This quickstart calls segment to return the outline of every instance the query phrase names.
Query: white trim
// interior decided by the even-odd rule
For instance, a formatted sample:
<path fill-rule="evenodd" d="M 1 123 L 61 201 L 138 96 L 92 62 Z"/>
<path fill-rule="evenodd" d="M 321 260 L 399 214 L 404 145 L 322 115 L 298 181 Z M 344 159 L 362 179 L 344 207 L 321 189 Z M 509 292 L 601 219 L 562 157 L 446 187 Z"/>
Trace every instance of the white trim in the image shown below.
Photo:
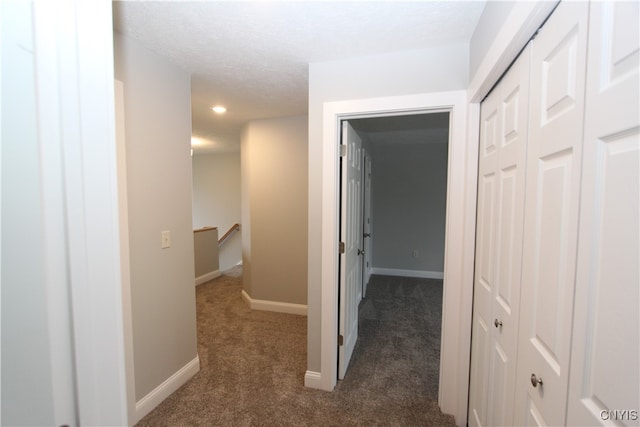
<path fill-rule="evenodd" d="M 390 276 L 409 277 L 416 278 L 439 279 L 443 279 L 445 273 L 436 271 L 412 270 L 405 269 L 383 268 L 373 267 L 371 270 L 371 274 L 374 274 L 386 276 Z"/>
<path fill-rule="evenodd" d="M 197 286 L 207 282 L 221 276 L 221 274 L 220 270 L 217 270 L 210 272 L 200 276 L 195 279 L 195 285 Z"/>
<path fill-rule="evenodd" d="M 124 85 L 122 81 L 115 79 L 116 145 L 119 206 L 120 235 L 120 254 L 122 289 L 123 322 L 125 362 L 128 417 L 129 425 L 133 425 L 135 416 L 135 371 L 134 366 L 132 306 L 131 291 L 130 268 L 129 227 L 128 216 L 128 198 L 126 164 L 126 146 L 125 131 L 126 127 L 124 113 Z"/>
<path fill-rule="evenodd" d="M 52 8 L 47 10 L 48 5 L 36 3 L 26 6 L 30 11 L 29 31 L 34 33 L 34 59 L 36 87 L 45 89 L 22 95 L 33 96 L 32 103 L 38 110 L 33 118 L 37 126 L 37 144 L 39 152 L 40 212 L 43 264 L 35 268 L 44 267 L 43 274 L 47 308 L 50 367 L 52 393 L 50 397 L 53 411 L 51 421 L 55 425 L 65 424 L 75 419 L 79 407 L 74 387 L 73 338 L 70 326 L 72 322 L 72 308 L 69 284 L 67 246 L 68 236 L 66 232 L 64 162 L 62 158 L 64 144 L 61 135 L 63 113 L 68 113 L 60 109 L 61 101 L 57 89 L 60 78 L 57 73 L 59 62 L 57 44 L 59 36 L 56 32 L 56 19 L 51 17 Z M 27 412 L 29 403 L 17 402 Z M 7 10 L 2 12 L 10 14 L 14 11 Z"/>
<path fill-rule="evenodd" d="M 320 389 L 322 381 L 320 372 L 310 371 L 306 371 L 304 379 L 304 386 L 309 388 Z"/>
<path fill-rule="evenodd" d="M 141 420 L 146 415 L 149 413 L 159 404 L 195 375 L 200 369 L 200 364 L 199 357 L 197 356 L 161 384 L 136 403 L 135 408 L 135 416 L 132 424 L 134 424 Z"/>
<path fill-rule="evenodd" d="M 60 5 L 49 2 L 33 2 L 37 89 L 39 117 L 57 122 L 58 132 L 50 132 L 39 124 L 39 135 L 46 140 L 47 150 L 60 143 L 59 158 L 61 162 L 59 174 L 64 180 L 61 199 L 66 213 L 63 241 L 67 251 L 67 281 L 71 304 L 77 413 L 77 425 L 127 425 L 127 377 L 125 365 L 125 344 L 123 318 L 118 211 L 118 196 L 114 101 L 112 9 L 110 2 L 84 2 L 77 0 Z M 46 157 L 47 165 L 53 165 L 52 157 Z M 65 307 L 47 307 L 57 311 Z"/>
<path fill-rule="evenodd" d="M 280 302 L 265 300 L 253 299 L 242 289 L 241 294 L 242 298 L 252 310 L 258 310 L 275 312 L 299 315 L 307 316 L 307 305 Z"/>
<path fill-rule="evenodd" d="M 466 318 L 466 311 L 470 314 L 473 273 L 473 257 L 465 257 L 465 248 L 473 247 L 475 236 L 475 227 L 467 228 L 465 224 L 475 224 L 475 203 L 467 203 L 466 196 L 475 194 L 476 174 L 473 167 L 468 171 L 469 165 L 473 164 L 473 155 L 477 140 L 468 146 L 466 113 L 466 91 L 447 92 L 332 102 L 323 104 L 322 153 L 322 224 L 321 315 L 321 373 L 318 388 L 331 391 L 335 387 L 337 375 L 337 324 L 338 318 L 337 263 L 338 231 L 338 153 L 339 123 L 341 119 L 374 115 L 405 114 L 444 111 L 451 111 L 448 170 L 446 231 L 443 306 L 443 313 L 448 313 L 450 317 Z M 444 412 L 453 413 L 459 425 L 466 420 L 466 400 L 468 392 L 468 372 L 470 332 L 470 322 L 455 320 L 445 328 L 444 321 L 442 335 L 439 404 Z M 462 365 L 467 366 L 464 382 L 465 371 L 459 372 Z"/>

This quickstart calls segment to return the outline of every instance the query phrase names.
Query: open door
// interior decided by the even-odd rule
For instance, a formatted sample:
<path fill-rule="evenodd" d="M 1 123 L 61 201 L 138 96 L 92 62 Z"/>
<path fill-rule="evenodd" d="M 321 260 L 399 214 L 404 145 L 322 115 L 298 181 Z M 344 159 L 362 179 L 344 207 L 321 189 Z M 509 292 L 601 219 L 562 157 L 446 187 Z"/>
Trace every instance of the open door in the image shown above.
<path fill-rule="evenodd" d="M 341 170 L 340 237 L 341 247 L 340 254 L 339 337 L 338 341 L 339 347 L 338 378 L 343 380 L 356 343 L 358 332 L 358 305 L 362 296 L 362 266 L 363 254 L 362 237 L 363 231 L 362 192 L 362 178 L 363 164 L 362 141 L 348 122 L 344 121 L 342 125 L 341 150 Z"/>
<path fill-rule="evenodd" d="M 372 224 L 371 215 L 372 211 L 371 196 L 371 183 L 372 159 L 367 150 L 364 150 L 364 160 L 363 165 L 364 169 L 363 178 L 364 193 L 363 198 L 363 249 L 363 267 L 362 298 L 365 298 L 368 284 L 370 279 L 372 268 Z"/>

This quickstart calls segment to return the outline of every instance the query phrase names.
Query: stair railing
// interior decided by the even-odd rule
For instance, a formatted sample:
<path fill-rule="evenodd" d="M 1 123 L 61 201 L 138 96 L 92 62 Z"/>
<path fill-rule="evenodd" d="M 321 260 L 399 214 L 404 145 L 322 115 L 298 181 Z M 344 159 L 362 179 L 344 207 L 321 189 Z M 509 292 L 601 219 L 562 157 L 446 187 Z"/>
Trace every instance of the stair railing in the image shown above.
<path fill-rule="evenodd" d="M 233 225 L 232 225 L 230 229 L 218 240 L 218 245 L 220 246 L 232 235 L 236 232 L 240 230 L 240 225 L 241 224 L 237 223 Z"/>

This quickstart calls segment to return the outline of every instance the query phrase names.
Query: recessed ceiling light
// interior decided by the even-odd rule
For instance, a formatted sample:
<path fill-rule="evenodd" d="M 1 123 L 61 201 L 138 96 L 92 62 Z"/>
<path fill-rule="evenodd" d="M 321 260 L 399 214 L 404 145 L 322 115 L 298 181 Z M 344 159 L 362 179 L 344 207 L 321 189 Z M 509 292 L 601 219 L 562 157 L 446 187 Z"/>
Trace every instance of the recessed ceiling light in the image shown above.
<path fill-rule="evenodd" d="M 215 106 L 211 108 L 215 113 L 221 114 L 226 112 L 228 110 L 225 107 L 221 106 Z"/>

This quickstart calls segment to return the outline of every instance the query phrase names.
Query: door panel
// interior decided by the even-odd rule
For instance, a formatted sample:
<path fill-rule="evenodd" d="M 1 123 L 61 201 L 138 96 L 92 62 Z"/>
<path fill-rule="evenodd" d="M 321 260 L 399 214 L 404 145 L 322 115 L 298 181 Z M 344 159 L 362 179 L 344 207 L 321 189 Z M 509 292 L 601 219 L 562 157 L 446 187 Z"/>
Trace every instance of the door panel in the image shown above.
<path fill-rule="evenodd" d="M 482 316 L 474 314 L 474 323 L 472 329 L 473 333 L 472 342 L 471 372 L 470 383 L 469 426 L 487 426 L 487 396 L 489 369 L 487 369 L 490 359 L 488 354 L 490 337 L 489 327 Z"/>
<path fill-rule="evenodd" d="M 526 426 L 548 426 L 549 424 L 545 421 L 543 416 L 540 410 L 536 406 L 534 402 L 528 400 L 528 406 L 526 416 L 526 421 L 521 425 Z"/>
<path fill-rule="evenodd" d="M 640 154 L 639 59 L 639 4 L 635 2 L 604 2 L 592 4 L 590 15 L 589 64 L 587 73 L 582 195 L 575 298 L 575 310 L 567 423 L 571 425 L 594 425 L 615 422 L 624 425 L 637 425 L 638 415 L 614 411 L 637 410 L 640 399 L 638 366 L 640 329 L 637 307 L 639 297 L 640 219 Z"/>
<path fill-rule="evenodd" d="M 538 200 L 533 227 L 537 231 L 533 240 L 528 240 L 531 246 L 529 263 L 533 265 L 531 271 L 533 278 L 528 282 L 527 301 L 535 307 L 528 319 L 531 343 L 558 376 L 560 372 L 560 359 L 565 359 L 568 355 L 570 343 L 566 340 L 568 331 L 562 333 L 569 318 L 567 311 L 570 307 L 571 294 L 567 288 L 571 281 L 572 266 L 564 263 L 573 256 L 570 252 L 574 249 L 568 242 L 571 214 L 569 202 L 573 193 L 578 191 L 577 185 L 572 186 L 571 162 L 574 158 L 572 150 L 548 159 L 540 159 L 537 172 L 538 180 L 536 192 L 530 196 Z"/>
<path fill-rule="evenodd" d="M 521 425 L 547 423 L 551 425 L 561 425 L 565 423 L 570 348 L 579 199 L 584 97 L 583 89 L 586 60 L 586 47 L 588 2 L 563 2 L 557 8 L 533 42 L 531 65 L 531 96 L 528 146 L 524 230 L 524 245 L 522 269 L 522 289 L 520 309 L 520 325 L 514 425 Z M 543 383 L 532 382 L 532 374 Z"/>
<path fill-rule="evenodd" d="M 502 348 L 499 342 L 496 342 L 491 349 L 493 350 L 492 361 L 493 366 L 491 372 L 493 373 L 491 395 L 490 418 L 492 426 L 500 425 L 505 426 L 511 424 L 511 417 L 512 413 L 507 406 L 507 402 L 511 401 L 509 394 L 513 395 L 513 388 L 510 382 L 513 375 L 508 375 L 509 371 L 509 365 L 513 363 L 512 359 L 513 355 L 510 355 L 508 351 Z"/>
<path fill-rule="evenodd" d="M 528 117 L 530 66 L 530 48 L 526 48 L 501 82 L 501 123 L 499 145 L 497 206 L 496 247 L 496 288 L 492 296 L 493 321 L 500 322 L 498 327 L 494 322 L 494 361 L 492 398 L 494 402 L 490 425 L 512 425 L 519 323 L 524 204 L 526 165 L 526 155 L 528 136 Z"/>
<path fill-rule="evenodd" d="M 488 390 L 490 386 L 491 367 L 491 332 L 490 327 L 492 320 L 491 301 L 494 283 L 494 260 L 493 252 L 495 237 L 494 229 L 496 218 L 494 214 L 496 180 L 498 133 L 500 116 L 498 110 L 499 92 L 492 92 L 481 105 L 480 153 L 478 187 L 476 251 L 472 337 L 472 349 L 469 412 L 469 425 L 474 426 L 488 426 Z"/>
<path fill-rule="evenodd" d="M 357 340 L 358 330 L 358 305 L 362 295 L 362 257 L 361 253 L 362 245 L 362 166 L 363 158 L 361 140 L 349 123 L 345 121 L 342 128 L 342 143 L 346 145 L 346 156 L 342 157 L 341 192 L 341 241 L 345 243 L 345 252 L 341 255 L 340 272 L 340 313 L 339 332 L 343 337 L 343 345 L 339 345 L 339 355 L 338 378 L 343 380 Z"/>
<path fill-rule="evenodd" d="M 481 128 L 478 207 L 476 250 L 476 275 L 474 295 L 474 313 L 470 410 L 470 425 L 486 425 L 511 424 L 513 417 L 513 406 L 519 306 L 525 176 L 528 108 L 529 49 L 525 49 L 504 78 L 481 105 Z"/>

